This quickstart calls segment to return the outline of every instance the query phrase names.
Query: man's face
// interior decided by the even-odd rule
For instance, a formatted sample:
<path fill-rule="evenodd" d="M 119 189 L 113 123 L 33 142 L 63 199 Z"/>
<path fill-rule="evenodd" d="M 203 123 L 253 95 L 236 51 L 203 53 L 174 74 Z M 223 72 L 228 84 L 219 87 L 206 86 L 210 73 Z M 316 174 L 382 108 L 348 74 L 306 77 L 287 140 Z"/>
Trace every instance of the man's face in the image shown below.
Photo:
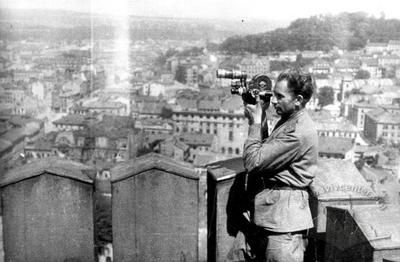
<path fill-rule="evenodd" d="M 271 98 L 271 102 L 273 105 L 276 111 L 276 113 L 282 117 L 288 117 L 296 111 L 298 110 L 298 107 L 296 107 L 296 102 L 299 103 L 294 95 L 290 90 L 287 85 L 288 84 L 286 80 L 282 80 L 282 81 L 277 82 L 274 88 L 273 93 L 273 97 Z"/>

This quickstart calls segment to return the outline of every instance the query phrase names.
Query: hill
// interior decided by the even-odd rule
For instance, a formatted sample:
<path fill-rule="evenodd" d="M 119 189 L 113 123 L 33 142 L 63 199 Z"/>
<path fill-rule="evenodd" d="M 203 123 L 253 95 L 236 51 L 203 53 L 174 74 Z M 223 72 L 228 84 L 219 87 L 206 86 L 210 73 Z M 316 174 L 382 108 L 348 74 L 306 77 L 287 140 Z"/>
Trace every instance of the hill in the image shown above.
<path fill-rule="evenodd" d="M 47 40 L 74 40 L 89 39 L 92 32 L 96 38 L 105 39 L 113 38 L 116 31 L 121 25 L 121 20 L 116 16 L 57 10 L 30 10 L 0 9 L 0 33 L 3 39 L 20 40 L 29 38 Z M 236 21 L 220 19 L 200 19 L 160 17 L 130 16 L 128 21 L 130 33 L 133 39 L 141 40 L 146 39 L 200 40 L 201 39 L 207 39 L 213 41 L 221 41 L 229 36 L 263 32 L 267 30 L 272 30 L 283 24 L 276 21 L 263 21 L 259 20 L 249 21 Z"/>
<path fill-rule="evenodd" d="M 355 13 L 342 13 L 334 16 L 330 15 L 322 15 L 294 20 L 287 28 L 280 28 L 263 33 L 243 36 L 235 36 L 227 38 L 220 46 L 221 50 L 231 53 L 247 52 L 261 54 L 265 54 L 273 52 L 279 52 L 287 50 L 321 50 L 326 51 L 330 50 L 334 47 L 350 50 L 356 50 L 364 47 L 368 41 L 375 42 L 387 42 L 390 40 L 400 39 L 400 20 L 394 19 L 375 18 L 366 14 L 361 12 Z"/>

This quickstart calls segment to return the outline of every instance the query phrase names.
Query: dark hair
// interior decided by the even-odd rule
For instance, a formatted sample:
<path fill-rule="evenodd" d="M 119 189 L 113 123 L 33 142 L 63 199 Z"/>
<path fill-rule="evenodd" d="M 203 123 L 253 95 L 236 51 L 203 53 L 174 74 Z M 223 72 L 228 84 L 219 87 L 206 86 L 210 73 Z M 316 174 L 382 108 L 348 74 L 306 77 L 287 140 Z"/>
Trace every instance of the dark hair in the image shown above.
<path fill-rule="evenodd" d="M 278 77 L 276 82 L 280 82 L 281 81 L 286 80 L 288 84 L 288 88 L 292 91 L 294 95 L 301 95 L 303 98 L 303 104 L 306 104 L 311 98 L 313 94 L 315 86 L 313 79 L 311 75 L 311 74 L 304 73 L 299 69 L 295 68 L 291 68 L 282 72 Z"/>

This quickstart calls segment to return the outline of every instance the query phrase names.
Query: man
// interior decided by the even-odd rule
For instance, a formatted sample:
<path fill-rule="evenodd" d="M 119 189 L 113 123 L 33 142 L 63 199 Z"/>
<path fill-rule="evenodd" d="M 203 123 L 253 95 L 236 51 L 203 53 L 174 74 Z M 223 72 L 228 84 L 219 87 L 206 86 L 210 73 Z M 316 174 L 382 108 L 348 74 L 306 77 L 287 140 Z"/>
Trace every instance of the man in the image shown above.
<path fill-rule="evenodd" d="M 249 121 L 249 134 L 244 146 L 243 158 L 245 167 L 248 172 L 248 182 L 250 187 L 252 183 L 254 188 L 258 188 L 252 199 L 251 221 L 256 225 L 262 228 L 265 233 L 260 241 L 267 242 L 265 257 L 266 261 L 287 262 L 304 261 L 304 251 L 307 245 L 307 241 L 304 236 L 309 228 L 313 227 L 312 219 L 308 201 L 308 194 L 307 190 L 314 177 L 313 171 L 317 161 L 318 136 L 314 124 L 305 110 L 305 106 L 313 94 L 313 82 L 311 76 L 295 69 L 290 69 L 280 74 L 274 87 L 271 102 L 280 118 L 270 135 L 266 132 L 267 128 L 265 113 L 269 105 L 269 99 L 261 100 L 255 105 L 245 104 L 245 114 Z"/>

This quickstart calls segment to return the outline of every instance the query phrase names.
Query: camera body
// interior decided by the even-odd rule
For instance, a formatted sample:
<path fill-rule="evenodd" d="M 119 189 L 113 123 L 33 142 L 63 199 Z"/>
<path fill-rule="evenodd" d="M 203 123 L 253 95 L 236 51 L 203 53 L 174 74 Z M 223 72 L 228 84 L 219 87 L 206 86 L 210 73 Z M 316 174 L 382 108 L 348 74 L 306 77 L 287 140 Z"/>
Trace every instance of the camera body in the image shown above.
<path fill-rule="evenodd" d="M 248 82 L 246 72 L 238 70 L 233 70 L 217 69 L 216 74 L 217 78 L 221 78 L 232 79 L 231 86 L 231 94 L 241 95 L 244 101 L 249 104 L 256 104 L 256 98 L 259 97 L 262 99 L 267 100 L 272 96 L 272 83 L 269 77 L 262 74 L 253 76 Z"/>

